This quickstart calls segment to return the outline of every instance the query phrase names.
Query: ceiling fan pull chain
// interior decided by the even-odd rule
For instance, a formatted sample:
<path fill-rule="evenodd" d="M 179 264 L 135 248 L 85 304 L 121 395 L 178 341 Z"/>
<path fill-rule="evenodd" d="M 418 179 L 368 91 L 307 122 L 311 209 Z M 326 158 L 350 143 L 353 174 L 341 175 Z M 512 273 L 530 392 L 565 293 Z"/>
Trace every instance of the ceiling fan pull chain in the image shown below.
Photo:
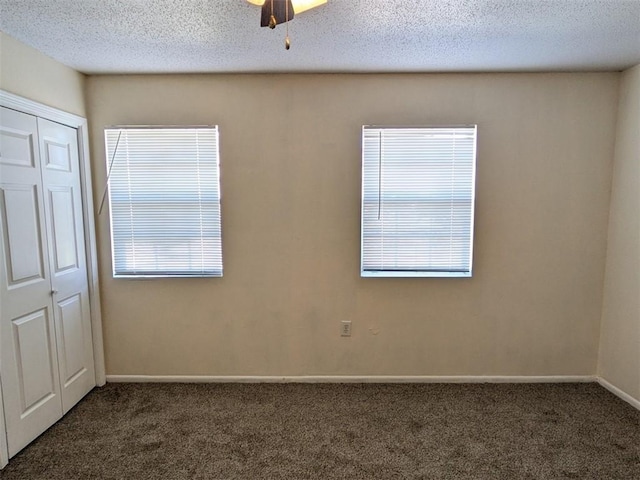
<path fill-rule="evenodd" d="M 271 29 L 275 29 L 277 24 L 276 17 L 275 19 L 274 12 L 274 0 L 271 0 L 271 15 L 269 21 L 269 28 Z"/>
<path fill-rule="evenodd" d="M 290 1 L 286 0 L 285 15 L 286 34 L 285 43 L 285 49 L 289 51 L 291 44 L 289 36 L 289 2 Z"/>

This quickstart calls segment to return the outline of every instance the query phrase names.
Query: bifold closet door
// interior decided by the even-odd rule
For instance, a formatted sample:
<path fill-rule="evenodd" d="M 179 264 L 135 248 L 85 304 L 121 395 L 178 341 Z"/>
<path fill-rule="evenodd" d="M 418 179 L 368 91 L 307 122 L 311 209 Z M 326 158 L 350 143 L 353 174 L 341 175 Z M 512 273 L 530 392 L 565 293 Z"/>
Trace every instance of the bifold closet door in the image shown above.
<path fill-rule="evenodd" d="M 38 118 L 38 127 L 42 167 L 44 200 L 51 279 L 59 372 L 63 410 L 64 414 L 95 386 L 95 380 L 83 222 L 77 134 L 76 129 Z"/>
<path fill-rule="evenodd" d="M 45 227 L 45 211 L 36 117 L 1 107 L 0 114 L 0 302 L 0 367 L 9 456 L 16 453 L 61 417 L 62 410 L 51 282 Z"/>
<path fill-rule="evenodd" d="M 95 379 L 85 250 L 77 134 L 75 129 L 2 107 L 0 115 L 0 369 L 9 454 L 10 458 L 53 424 L 95 386 Z"/>

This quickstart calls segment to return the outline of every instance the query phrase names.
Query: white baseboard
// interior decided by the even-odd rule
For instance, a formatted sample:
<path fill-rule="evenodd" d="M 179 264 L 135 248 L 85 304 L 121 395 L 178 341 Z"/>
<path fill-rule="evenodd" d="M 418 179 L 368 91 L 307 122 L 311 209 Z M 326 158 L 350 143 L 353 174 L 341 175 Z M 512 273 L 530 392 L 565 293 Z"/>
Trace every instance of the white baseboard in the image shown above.
<path fill-rule="evenodd" d="M 618 388 L 613 385 L 601 377 L 598 377 L 597 380 L 599 384 L 608 390 L 612 393 L 620 398 L 630 404 L 637 409 L 640 410 L 640 401 Z"/>
<path fill-rule="evenodd" d="M 249 376 L 178 376 L 136 375 L 107 375 L 106 380 L 113 383 L 119 382 L 142 383 L 581 383 L 597 381 L 597 377 L 588 375 L 568 376 L 383 376 Z"/>
<path fill-rule="evenodd" d="M 112 383 L 344 383 L 391 383 L 395 384 L 424 383 L 448 383 L 452 384 L 471 383 L 583 383 L 596 382 L 640 411 L 640 401 L 616 387 L 602 378 L 595 375 L 553 376 L 387 376 L 383 375 L 355 376 L 204 376 L 177 375 L 173 376 L 155 375 L 106 375 L 106 381 Z"/>

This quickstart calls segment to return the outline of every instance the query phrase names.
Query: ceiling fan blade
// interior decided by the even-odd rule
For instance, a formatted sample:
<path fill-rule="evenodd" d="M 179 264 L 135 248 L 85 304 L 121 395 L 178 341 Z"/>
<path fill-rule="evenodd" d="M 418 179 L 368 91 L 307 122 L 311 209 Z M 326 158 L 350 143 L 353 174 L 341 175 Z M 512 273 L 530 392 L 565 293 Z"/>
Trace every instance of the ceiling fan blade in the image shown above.
<path fill-rule="evenodd" d="M 276 20 L 277 24 L 285 23 L 287 20 L 287 2 L 288 4 L 288 20 L 292 20 L 294 17 L 294 9 L 291 0 L 273 0 L 273 14 Z M 271 0 L 266 0 L 262 7 L 261 20 L 261 27 L 269 26 L 269 21 L 272 14 L 272 4 Z"/>

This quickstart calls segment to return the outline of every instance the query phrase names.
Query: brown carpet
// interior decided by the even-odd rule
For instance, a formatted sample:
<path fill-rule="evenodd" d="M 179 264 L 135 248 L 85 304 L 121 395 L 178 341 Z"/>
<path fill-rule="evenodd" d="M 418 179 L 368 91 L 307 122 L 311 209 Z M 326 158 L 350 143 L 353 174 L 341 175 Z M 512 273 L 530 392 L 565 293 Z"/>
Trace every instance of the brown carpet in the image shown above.
<path fill-rule="evenodd" d="M 146 479 L 365 479 L 640 479 L 640 412 L 595 384 L 429 384 L 425 385 L 327 384 L 111 384 L 93 391 L 65 417 L 14 458 L 0 474 L 1 480 Z"/>

